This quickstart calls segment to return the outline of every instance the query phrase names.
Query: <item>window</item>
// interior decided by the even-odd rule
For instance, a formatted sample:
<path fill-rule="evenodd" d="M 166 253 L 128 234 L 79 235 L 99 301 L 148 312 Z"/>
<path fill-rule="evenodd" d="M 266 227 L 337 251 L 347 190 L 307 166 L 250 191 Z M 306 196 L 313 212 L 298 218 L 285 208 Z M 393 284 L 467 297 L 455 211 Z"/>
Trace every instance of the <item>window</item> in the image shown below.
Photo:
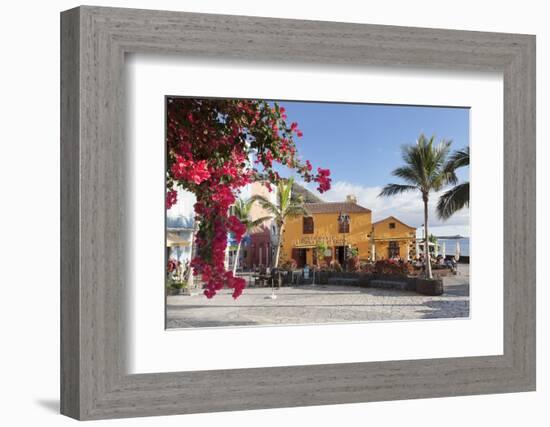
<path fill-rule="evenodd" d="M 388 256 L 391 258 L 397 256 L 397 258 L 400 254 L 400 252 L 399 243 L 396 241 L 390 241 L 389 243 L 388 252 Z"/>
<path fill-rule="evenodd" d="M 303 234 L 313 234 L 314 232 L 314 224 L 313 217 L 303 217 Z"/>
<path fill-rule="evenodd" d="M 391 229 L 395 229 L 396 227 L 396 226 L 395 222 L 390 222 L 389 224 L 389 228 Z"/>
<path fill-rule="evenodd" d="M 339 233 L 349 233 L 350 231 L 350 224 L 349 220 L 344 222 L 339 221 Z"/>

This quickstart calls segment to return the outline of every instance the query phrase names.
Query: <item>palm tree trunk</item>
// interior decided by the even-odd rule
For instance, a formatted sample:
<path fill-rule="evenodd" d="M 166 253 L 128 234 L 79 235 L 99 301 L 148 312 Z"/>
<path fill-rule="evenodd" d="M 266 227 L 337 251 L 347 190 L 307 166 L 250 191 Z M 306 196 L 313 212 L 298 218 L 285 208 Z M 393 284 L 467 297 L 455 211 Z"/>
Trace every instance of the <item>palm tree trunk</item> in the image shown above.
<path fill-rule="evenodd" d="M 190 292 L 191 289 L 194 285 L 194 279 L 193 270 L 191 266 L 191 262 L 193 259 L 195 255 L 196 249 L 195 240 L 195 236 L 198 230 L 199 226 L 198 222 L 196 221 L 195 221 L 191 235 L 191 247 L 189 265 L 187 281 L 187 288 Z"/>
<path fill-rule="evenodd" d="M 233 268 L 233 275 L 237 274 L 236 273 L 237 268 L 239 259 L 240 252 L 242 240 L 238 243 Z"/>
<path fill-rule="evenodd" d="M 276 254 L 275 252 L 274 267 L 277 268 L 278 268 L 282 240 L 283 230 L 283 225 L 280 225 L 279 227 L 279 231 L 278 236 Z"/>
<path fill-rule="evenodd" d="M 426 278 L 431 279 L 433 278 L 432 273 L 430 257 L 428 235 L 429 237 L 428 224 L 428 195 L 423 196 L 424 206 L 424 227 L 425 249 L 425 258 L 426 274 Z"/>

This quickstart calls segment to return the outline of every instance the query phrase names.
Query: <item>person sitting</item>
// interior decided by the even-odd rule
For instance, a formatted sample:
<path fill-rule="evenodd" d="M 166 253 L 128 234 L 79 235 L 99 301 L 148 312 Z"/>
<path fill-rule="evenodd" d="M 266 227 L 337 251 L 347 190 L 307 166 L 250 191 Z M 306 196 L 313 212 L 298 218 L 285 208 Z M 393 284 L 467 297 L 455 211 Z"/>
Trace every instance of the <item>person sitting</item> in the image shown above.
<path fill-rule="evenodd" d="M 454 259 L 455 258 L 450 258 L 445 261 L 445 265 L 449 268 L 450 268 L 453 273 L 456 269 L 456 263 Z"/>

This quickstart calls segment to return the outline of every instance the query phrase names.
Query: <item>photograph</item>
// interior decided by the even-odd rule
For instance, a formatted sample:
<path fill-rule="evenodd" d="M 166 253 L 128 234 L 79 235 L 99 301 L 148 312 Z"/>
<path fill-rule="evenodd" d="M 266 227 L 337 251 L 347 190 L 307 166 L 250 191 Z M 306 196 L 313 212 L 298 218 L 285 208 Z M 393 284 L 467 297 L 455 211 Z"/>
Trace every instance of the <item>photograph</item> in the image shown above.
<path fill-rule="evenodd" d="M 284 100 L 207 98 L 166 95 L 165 99 L 166 125 L 166 278 L 165 328 L 237 327 L 431 319 L 470 318 L 470 267 L 469 155 L 470 109 L 466 107 L 319 102 Z"/>

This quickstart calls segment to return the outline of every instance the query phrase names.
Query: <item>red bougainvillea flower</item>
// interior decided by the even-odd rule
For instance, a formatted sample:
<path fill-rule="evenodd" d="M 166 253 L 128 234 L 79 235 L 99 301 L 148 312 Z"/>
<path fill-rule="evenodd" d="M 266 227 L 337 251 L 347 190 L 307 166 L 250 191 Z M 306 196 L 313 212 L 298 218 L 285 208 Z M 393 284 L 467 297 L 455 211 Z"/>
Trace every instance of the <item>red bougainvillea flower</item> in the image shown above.
<path fill-rule="evenodd" d="M 282 179 L 273 168 L 274 163 L 283 164 L 296 170 L 306 182 L 316 181 L 320 192 L 330 189 L 330 171 L 318 168 L 316 176 L 312 174 L 312 164 L 308 161 L 302 163 L 297 158 L 293 136 L 302 137 L 302 133 L 294 121 L 289 127 L 285 121 L 287 117 L 285 108 L 260 100 L 236 100 L 185 98 L 167 98 L 167 146 L 166 209 L 172 207 L 177 201 L 177 187 L 195 193 L 197 201 L 194 206 L 195 218 L 199 225 L 195 238 L 196 253 L 191 262 L 193 273 L 202 279 L 205 294 L 209 299 L 225 286 L 233 291 L 234 299 L 242 294 L 246 281 L 225 270 L 224 264 L 228 233 L 233 233 L 237 242 L 241 240 L 247 229 L 235 216 L 228 215 L 229 209 L 241 189 L 253 181 L 264 182 L 271 191 L 270 183 L 276 184 Z"/>
<path fill-rule="evenodd" d="M 230 215 L 228 222 L 230 231 L 233 232 L 237 241 L 241 241 L 241 240 L 244 235 L 246 231 L 246 227 L 238 218 L 238 217 L 232 215 L 231 217 Z"/>
<path fill-rule="evenodd" d="M 166 209 L 170 209 L 171 207 L 177 203 L 177 191 L 175 190 L 170 190 L 172 191 L 168 191 L 166 195 Z"/>
<path fill-rule="evenodd" d="M 171 169 L 172 174 L 175 179 L 182 181 L 190 181 L 198 185 L 207 180 L 210 176 L 207 166 L 207 162 L 205 160 L 195 161 L 191 158 L 187 159 L 180 155 L 176 155 L 176 160 Z"/>
<path fill-rule="evenodd" d="M 326 169 L 318 168 L 318 175 L 315 179 L 315 180 L 319 185 L 318 189 L 321 193 L 329 190 L 331 186 L 330 171 L 331 170 Z"/>
<path fill-rule="evenodd" d="M 178 269 L 176 268 L 182 264 L 180 262 L 176 260 L 171 258 L 170 260 L 169 258 L 167 265 L 167 269 L 168 273 L 171 273 Z"/>

